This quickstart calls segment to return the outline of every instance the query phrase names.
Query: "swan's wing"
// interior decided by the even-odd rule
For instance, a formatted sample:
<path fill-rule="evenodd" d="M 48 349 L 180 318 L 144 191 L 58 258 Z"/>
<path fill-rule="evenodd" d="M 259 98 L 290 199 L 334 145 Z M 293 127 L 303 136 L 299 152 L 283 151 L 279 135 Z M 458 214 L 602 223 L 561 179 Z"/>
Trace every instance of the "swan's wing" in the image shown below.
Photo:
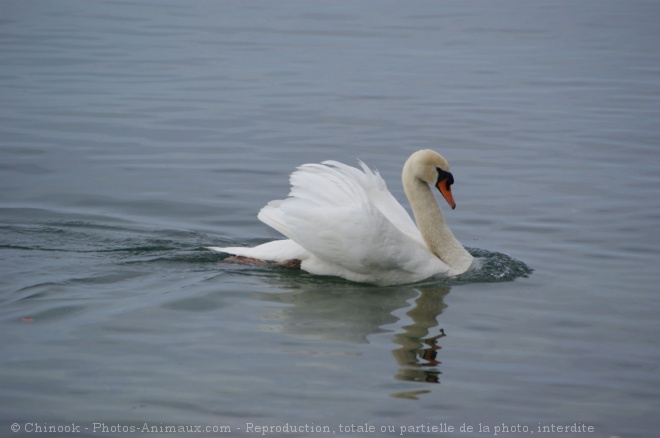
<path fill-rule="evenodd" d="M 397 205 L 415 230 L 414 224 L 405 211 L 390 195 L 391 202 L 382 191 L 387 189 L 382 182 L 382 188 L 369 184 L 383 179 L 374 173 L 368 174 L 338 163 L 331 163 L 302 165 L 291 176 L 291 187 L 290 197 L 281 201 L 272 201 L 260 211 L 258 218 L 291 239 L 310 253 L 310 257 L 303 261 L 303 268 L 315 274 L 338 275 L 352 280 L 385 283 L 416 281 L 442 271 L 442 262 L 432 255 L 421 239 L 415 239 L 412 230 L 403 231 L 400 227 L 404 220 L 392 201 Z M 397 277 L 406 277 L 406 281 L 399 281 Z M 383 276 L 393 276 L 397 278 L 387 279 Z M 386 211 L 380 210 L 384 204 Z"/>
<path fill-rule="evenodd" d="M 359 184 L 366 193 L 370 201 L 392 224 L 402 232 L 421 243 L 424 244 L 421 234 L 416 225 L 408 213 L 400 203 L 394 197 L 388 189 L 386 183 L 377 171 L 370 169 L 364 162 L 359 161 L 362 171 L 356 168 L 334 161 L 326 161 L 322 163 L 334 167 L 339 171 Z"/>

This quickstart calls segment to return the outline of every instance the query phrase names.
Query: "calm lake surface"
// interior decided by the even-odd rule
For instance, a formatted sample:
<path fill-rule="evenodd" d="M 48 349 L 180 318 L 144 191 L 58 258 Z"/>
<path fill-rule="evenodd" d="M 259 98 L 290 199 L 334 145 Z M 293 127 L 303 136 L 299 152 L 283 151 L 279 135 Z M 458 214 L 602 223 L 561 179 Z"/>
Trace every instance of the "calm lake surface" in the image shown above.
<path fill-rule="evenodd" d="M 188 436 L 262 436 L 251 424 L 276 428 L 271 436 L 532 436 L 654 437 L 660 428 L 660 293 L 660 199 L 660 2 L 640 1 L 185 2 L 155 1 L 132 2 L 5 1 L 0 4 L 0 422 L 0 436 L 27 436 L 51 425 L 62 432 L 47 436 L 142 436 L 144 427 L 202 427 Z M 433 147 L 452 163 L 457 210 L 444 209 L 451 228 L 465 247 L 495 264 L 491 272 L 462 279 L 429 281 L 413 286 L 374 287 L 282 269 L 220 263 L 225 255 L 204 250 L 205 245 L 253 245 L 279 237 L 255 217 L 265 202 L 288 195 L 288 174 L 300 164 L 332 159 L 352 164 L 359 158 L 380 171 L 394 195 L 407 207 L 400 181 L 401 167 L 411 151 Z M 357 433 L 366 423 L 375 432 Z"/>

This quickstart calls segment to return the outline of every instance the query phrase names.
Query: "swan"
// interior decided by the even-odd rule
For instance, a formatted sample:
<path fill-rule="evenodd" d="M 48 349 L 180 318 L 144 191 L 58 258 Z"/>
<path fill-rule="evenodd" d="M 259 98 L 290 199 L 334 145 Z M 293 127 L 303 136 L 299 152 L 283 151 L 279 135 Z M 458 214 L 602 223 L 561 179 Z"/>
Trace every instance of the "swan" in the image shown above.
<path fill-rule="evenodd" d="M 381 285 L 392 285 L 412 283 L 436 276 L 455 276 L 468 270 L 473 264 L 474 259 L 455 237 L 447 225 L 430 186 L 436 187 L 453 210 L 456 206 L 451 190 L 454 179 L 446 159 L 438 153 L 428 149 L 414 152 L 404 164 L 402 175 L 404 191 L 409 201 L 417 226 L 403 207 L 388 190 L 385 182 L 377 171 L 372 170 L 360 161 L 360 169 L 334 161 L 325 161 L 319 164 L 303 164 L 290 175 L 291 190 L 287 199 L 271 201 L 259 211 L 258 219 L 281 233 L 289 239 L 269 242 L 255 247 L 207 247 L 212 250 L 231 254 L 242 260 L 280 263 L 286 266 L 294 266 L 315 275 L 337 276 L 351 281 Z"/>

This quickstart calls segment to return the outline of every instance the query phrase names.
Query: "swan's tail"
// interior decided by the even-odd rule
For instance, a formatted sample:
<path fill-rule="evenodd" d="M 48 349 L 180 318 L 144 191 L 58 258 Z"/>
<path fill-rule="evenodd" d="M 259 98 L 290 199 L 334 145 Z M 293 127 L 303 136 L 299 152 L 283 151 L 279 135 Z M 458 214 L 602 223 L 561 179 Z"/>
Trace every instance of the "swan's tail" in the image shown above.
<path fill-rule="evenodd" d="M 294 259 L 303 260 L 307 257 L 307 253 L 304 249 L 294 242 L 290 240 L 275 240 L 277 241 L 268 242 L 255 247 L 206 247 L 206 249 L 238 256 L 247 257 L 255 259 L 280 263 L 285 261 Z"/>

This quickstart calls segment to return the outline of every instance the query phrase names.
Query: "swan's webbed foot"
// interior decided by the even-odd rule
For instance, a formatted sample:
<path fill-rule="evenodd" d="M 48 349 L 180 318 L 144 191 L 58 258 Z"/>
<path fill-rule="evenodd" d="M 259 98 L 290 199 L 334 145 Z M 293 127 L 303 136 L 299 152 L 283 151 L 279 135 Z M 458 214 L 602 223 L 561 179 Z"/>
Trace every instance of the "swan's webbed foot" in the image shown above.
<path fill-rule="evenodd" d="M 263 260 L 250 257 L 242 256 L 230 256 L 220 261 L 224 263 L 247 264 L 264 265 L 268 263 Z"/>
<path fill-rule="evenodd" d="M 267 261 L 260 259 L 250 257 L 242 256 L 238 256 L 232 255 L 220 261 L 223 263 L 229 263 L 249 265 L 267 265 L 272 264 Z M 297 259 L 289 259 L 282 262 L 275 264 L 278 266 L 285 267 L 283 268 L 300 269 L 301 267 L 301 260 Z"/>
<path fill-rule="evenodd" d="M 279 263 L 280 266 L 288 268 L 296 269 L 300 269 L 301 267 L 301 260 L 297 259 L 289 259 Z"/>

